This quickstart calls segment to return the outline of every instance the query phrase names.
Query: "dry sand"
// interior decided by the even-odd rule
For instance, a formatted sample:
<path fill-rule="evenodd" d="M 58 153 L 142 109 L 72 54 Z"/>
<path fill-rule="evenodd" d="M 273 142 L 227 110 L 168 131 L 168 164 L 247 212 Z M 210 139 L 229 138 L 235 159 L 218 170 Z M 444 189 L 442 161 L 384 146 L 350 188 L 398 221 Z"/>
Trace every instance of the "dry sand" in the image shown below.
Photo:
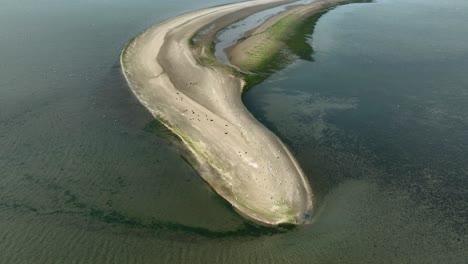
<path fill-rule="evenodd" d="M 125 76 L 133 92 L 144 106 L 159 120 L 181 138 L 196 160 L 196 166 L 202 178 L 219 194 L 233 205 L 235 209 L 248 219 L 267 225 L 277 225 L 283 223 L 301 224 L 307 221 L 312 211 L 312 193 L 307 180 L 297 162 L 283 143 L 251 115 L 242 103 L 241 94 L 244 83 L 240 78 L 230 73 L 225 67 L 207 66 L 200 65 L 195 58 L 189 45 L 190 37 L 207 25 L 228 14 L 234 14 L 242 10 L 265 4 L 287 2 L 278 0 L 256 0 L 212 8 L 186 14 L 150 28 L 130 42 L 122 53 L 121 60 Z"/>

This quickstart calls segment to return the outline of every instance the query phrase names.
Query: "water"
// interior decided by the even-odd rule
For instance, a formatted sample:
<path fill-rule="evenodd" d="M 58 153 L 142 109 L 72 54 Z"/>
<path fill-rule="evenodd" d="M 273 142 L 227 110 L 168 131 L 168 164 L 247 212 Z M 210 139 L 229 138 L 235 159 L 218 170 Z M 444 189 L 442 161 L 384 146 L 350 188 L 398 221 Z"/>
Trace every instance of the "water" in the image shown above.
<path fill-rule="evenodd" d="M 250 226 L 209 189 L 159 130 L 154 131 L 151 117 L 130 93 L 121 75 L 118 60 L 120 50 L 130 38 L 151 25 L 184 12 L 229 1 L 113 1 L 23 1 L 19 3 L 8 0 L 0 10 L 0 210 L 0 263 L 464 263 L 467 258 L 467 217 L 468 131 L 467 108 L 468 6 L 465 1 L 384 0 L 374 4 L 357 4 L 340 7 L 320 18 L 311 42 L 315 50 L 313 63 L 298 61 L 248 92 L 244 100 L 251 111 L 290 145 L 309 178 L 319 203 L 314 224 L 277 234 Z"/>

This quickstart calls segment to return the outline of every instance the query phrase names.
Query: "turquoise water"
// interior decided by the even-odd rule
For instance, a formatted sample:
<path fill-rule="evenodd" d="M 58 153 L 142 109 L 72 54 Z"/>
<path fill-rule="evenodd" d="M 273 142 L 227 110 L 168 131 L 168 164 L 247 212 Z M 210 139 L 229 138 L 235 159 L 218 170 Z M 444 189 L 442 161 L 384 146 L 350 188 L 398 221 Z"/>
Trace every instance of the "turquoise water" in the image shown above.
<path fill-rule="evenodd" d="M 129 39 L 153 24 L 188 11 L 229 1 L 105 1 L 7 1 L 0 9 L 0 175 L 0 263 L 465 263 L 468 256 L 467 205 L 468 111 L 468 33 L 468 4 L 464 1 L 386 0 L 371 4 L 356 4 L 339 7 L 321 18 L 310 41 L 314 49 L 314 62 L 298 61 L 247 92 L 245 99 L 248 108 L 291 147 L 308 176 L 317 198 L 315 223 L 285 232 L 278 232 L 249 225 L 209 189 L 168 140 L 165 132 L 155 128 L 151 117 L 132 95 L 121 75 L 118 60 L 120 51 Z"/>

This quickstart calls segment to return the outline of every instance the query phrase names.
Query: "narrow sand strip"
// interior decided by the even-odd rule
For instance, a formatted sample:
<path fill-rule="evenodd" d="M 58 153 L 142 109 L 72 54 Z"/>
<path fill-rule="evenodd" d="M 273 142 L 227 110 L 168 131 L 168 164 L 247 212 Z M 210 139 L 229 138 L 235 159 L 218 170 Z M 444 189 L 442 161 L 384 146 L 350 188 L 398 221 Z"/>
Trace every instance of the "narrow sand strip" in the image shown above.
<path fill-rule="evenodd" d="M 233 65 L 245 71 L 256 71 L 256 67 L 267 57 L 274 57 L 286 46 L 287 36 L 297 26 L 307 18 L 341 4 L 356 2 L 355 0 L 315 0 L 308 4 L 292 7 L 286 11 L 270 18 L 257 28 L 249 32 L 247 36 L 240 42 L 228 49 L 230 61 Z"/>
<path fill-rule="evenodd" d="M 200 65 L 194 57 L 189 43 L 192 36 L 205 26 L 228 14 L 243 13 L 239 11 L 269 3 L 281 4 L 287 2 L 279 0 L 258 0 L 207 9 L 183 15 L 155 26 L 135 38 L 122 53 L 121 60 L 123 71 L 132 90 L 137 97 L 153 115 L 179 136 L 195 158 L 200 175 L 213 189 L 228 201 L 244 216 L 254 221 L 269 225 L 284 223 L 300 224 L 305 222 L 310 215 L 312 208 L 312 195 L 308 182 L 301 169 L 288 149 L 278 138 L 255 119 L 246 109 L 241 100 L 243 81 L 223 67 L 209 67 Z"/>

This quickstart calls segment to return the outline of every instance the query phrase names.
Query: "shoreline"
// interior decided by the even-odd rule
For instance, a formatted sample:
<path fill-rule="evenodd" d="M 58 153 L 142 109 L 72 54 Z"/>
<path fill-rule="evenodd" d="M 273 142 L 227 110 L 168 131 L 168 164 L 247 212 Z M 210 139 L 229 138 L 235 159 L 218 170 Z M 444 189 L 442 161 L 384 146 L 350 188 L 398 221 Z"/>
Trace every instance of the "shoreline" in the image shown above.
<path fill-rule="evenodd" d="M 197 46 L 192 44 L 192 37 L 205 28 L 229 16 L 227 22 L 240 20 L 247 15 L 272 6 L 285 4 L 292 1 L 270 0 L 257 0 L 214 7 L 185 14 L 152 27 L 130 41 L 121 53 L 122 70 L 133 93 L 151 114 L 181 139 L 196 161 L 194 165 L 202 178 L 209 184 L 211 188 L 230 203 L 244 217 L 260 224 L 274 226 L 281 224 L 303 224 L 311 220 L 313 196 L 307 179 L 299 165 L 289 150 L 280 139 L 254 118 L 242 103 L 241 95 L 246 84 L 241 75 L 233 69 L 211 60 L 209 41 Z"/>

